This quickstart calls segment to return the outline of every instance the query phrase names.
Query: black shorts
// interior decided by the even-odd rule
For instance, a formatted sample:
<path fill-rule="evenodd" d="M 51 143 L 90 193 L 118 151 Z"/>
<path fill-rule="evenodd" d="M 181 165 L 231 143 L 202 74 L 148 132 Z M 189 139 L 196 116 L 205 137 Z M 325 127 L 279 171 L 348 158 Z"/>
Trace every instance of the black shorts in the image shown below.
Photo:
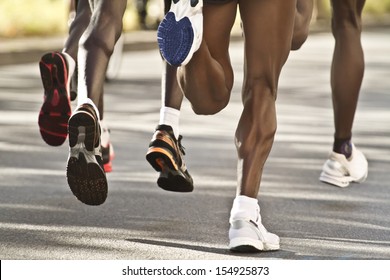
<path fill-rule="evenodd" d="M 236 0 L 204 0 L 203 2 L 206 4 L 222 4 L 234 1 Z"/>
<path fill-rule="evenodd" d="M 206 4 L 224 4 L 229 2 L 236 1 L 234 0 L 204 0 L 203 2 Z M 165 15 L 169 10 L 171 5 L 171 1 L 173 0 L 164 0 L 164 11 Z"/>

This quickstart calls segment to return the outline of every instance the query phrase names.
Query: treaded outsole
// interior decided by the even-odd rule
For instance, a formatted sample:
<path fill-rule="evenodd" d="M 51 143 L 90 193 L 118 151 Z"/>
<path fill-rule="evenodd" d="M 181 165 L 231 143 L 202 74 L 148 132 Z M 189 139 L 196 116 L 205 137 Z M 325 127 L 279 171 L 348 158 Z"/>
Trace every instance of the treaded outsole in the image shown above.
<path fill-rule="evenodd" d="M 82 202 L 88 205 L 100 205 L 104 203 L 107 197 L 108 190 L 107 185 L 107 180 L 104 172 L 98 164 L 92 163 L 87 163 L 83 154 L 81 152 L 78 159 L 73 157 L 68 160 L 67 171 L 67 178 L 69 186 L 73 194 Z"/>
<path fill-rule="evenodd" d="M 177 22 L 173 12 L 168 12 L 159 25 L 157 32 L 158 42 L 159 48 L 163 57 L 170 65 L 175 66 L 180 66 L 187 58 L 190 52 L 192 45 L 194 41 L 194 33 L 191 22 L 186 16 Z"/>
<path fill-rule="evenodd" d="M 181 171 L 175 169 L 173 164 L 168 156 L 163 153 L 157 152 L 147 152 L 146 158 L 153 168 L 160 173 L 157 183 L 159 187 L 167 191 L 178 192 L 192 192 L 194 188 L 192 180 L 189 174 L 185 174 Z"/>
<path fill-rule="evenodd" d="M 67 83 L 66 76 L 68 75 L 66 67 L 66 62 L 58 53 L 48 53 L 43 56 L 39 64 L 42 82 L 44 89 L 44 101 L 39 114 L 38 122 L 42 139 L 48 144 L 52 146 L 59 146 L 63 144 L 67 137 L 67 126 L 69 118 L 71 114 L 71 107 L 69 98 L 67 92 Z"/>
<path fill-rule="evenodd" d="M 96 160 L 93 162 L 88 162 L 85 156 L 86 151 L 80 150 L 78 157 L 70 156 L 68 160 L 67 169 L 67 178 L 68 184 L 73 194 L 82 202 L 88 205 L 100 205 L 106 201 L 108 190 L 108 186 L 106 176 L 104 170 Z M 80 112 L 73 115 L 69 121 L 69 140 L 70 148 L 75 147 L 75 145 L 79 144 L 79 127 L 85 127 L 85 138 L 83 144 L 86 150 L 90 152 L 94 152 L 94 146 L 96 135 L 96 124 L 94 119 L 88 114 Z"/>
<path fill-rule="evenodd" d="M 229 250 L 233 252 L 244 253 L 252 253 L 264 251 L 275 251 L 280 249 L 280 245 L 278 244 L 267 244 L 242 238 L 236 238 L 231 240 L 229 246 Z"/>

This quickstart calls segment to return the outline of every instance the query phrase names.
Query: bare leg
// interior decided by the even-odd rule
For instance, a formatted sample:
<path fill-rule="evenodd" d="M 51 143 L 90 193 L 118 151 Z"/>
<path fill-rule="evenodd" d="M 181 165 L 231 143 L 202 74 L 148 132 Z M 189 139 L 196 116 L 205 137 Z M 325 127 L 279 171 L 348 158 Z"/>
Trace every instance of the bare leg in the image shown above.
<path fill-rule="evenodd" d="M 288 57 L 291 46 L 295 16 L 296 0 L 265 0 L 261 1 L 244 0 L 228 2 L 227 4 L 213 5 L 205 3 L 203 7 L 203 40 L 197 52 L 195 52 L 188 64 L 180 67 L 178 73 L 179 81 L 185 95 L 190 101 L 195 112 L 199 114 L 213 114 L 224 108 L 229 100 L 233 82 L 233 72 L 228 52 L 230 32 L 234 22 L 239 3 L 245 38 L 245 54 L 244 81 L 242 93 L 244 108 L 236 132 L 236 143 L 238 155 L 238 177 L 237 196 L 234 200 L 231 212 L 229 233 L 230 243 L 228 247 L 232 250 L 245 251 L 249 248 L 256 250 L 275 250 L 279 248 L 279 238 L 275 235 L 268 232 L 262 225 L 257 198 L 263 167 L 273 144 L 273 139 L 276 129 L 276 116 L 275 103 L 280 72 Z"/>
<path fill-rule="evenodd" d="M 359 93 L 363 77 L 364 69 L 364 56 L 360 39 L 362 30 L 361 15 L 366 0 L 348 0 L 342 1 L 332 0 L 333 13 L 332 18 L 332 29 L 335 40 L 335 45 L 331 70 L 331 81 L 335 129 L 333 150 L 328 159 L 323 166 L 319 180 L 340 187 L 346 187 L 352 182 L 362 183 L 367 177 L 368 173 L 368 163 L 363 153 L 354 146 L 351 139 L 353 123 L 358 101 Z"/>
<path fill-rule="evenodd" d="M 117 0 L 114 5 L 112 1 L 108 0 L 96 0 L 90 2 L 92 13 L 91 22 L 82 36 L 79 46 L 78 59 L 79 66 L 78 81 L 79 104 L 89 98 L 98 106 L 101 118 L 103 118 L 103 89 L 106 71 L 108 63 L 116 42 L 120 37 L 122 30 L 122 18 L 127 5 L 127 0 Z"/>
<path fill-rule="evenodd" d="M 157 182 L 158 186 L 165 190 L 179 192 L 189 192 L 193 190 L 193 180 L 187 169 L 183 159 L 184 153 L 181 144 L 181 137 L 179 131 L 179 126 L 180 110 L 183 98 L 183 94 L 180 88 L 176 77 L 177 73 L 177 68 L 168 64 L 164 60 L 164 68 L 162 74 L 161 94 L 162 104 L 160 111 L 160 120 L 151 141 L 146 155 L 146 159 L 156 171 L 160 172 Z M 165 14 L 170 10 L 171 0 L 165 0 L 164 5 Z"/>
<path fill-rule="evenodd" d="M 364 71 L 364 56 L 360 39 L 362 27 L 361 22 L 361 15 L 365 0 L 348 0 L 342 1 L 332 0 L 333 13 L 332 22 L 332 29 L 335 40 L 335 45 L 331 71 L 331 82 L 334 112 L 335 126 L 335 138 L 350 138 L 352 134 L 352 127 Z"/>
<path fill-rule="evenodd" d="M 80 38 L 89 24 L 91 16 L 91 12 L 88 0 L 79 0 L 77 5 L 77 9 L 76 16 L 69 29 L 69 35 L 64 45 L 63 52 L 67 53 L 72 57 L 74 61 L 78 61 L 77 60 L 78 47 Z"/>
<path fill-rule="evenodd" d="M 259 205 L 257 199 L 264 166 L 272 146 L 277 125 L 275 105 L 278 87 L 278 82 L 281 70 L 288 57 L 291 45 L 295 15 L 296 1 L 275 0 L 255 1 L 240 1 L 240 9 L 245 40 L 245 55 L 244 82 L 242 90 L 242 97 L 244 108 L 236 132 L 236 145 L 238 156 L 237 172 L 238 178 L 237 194 L 230 213 L 229 246 L 231 250 L 243 251 L 252 250 L 277 250 L 280 246 L 279 236 L 268 232 L 262 224 Z"/>
<path fill-rule="evenodd" d="M 294 14 L 290 11 L 295 9 L 295 1 L 273 0 L 271 1 L 243 1 L 240 6 L 246 44 L 245 50 L 246 58 L 244 86 L 242 92 L 244 107 L 236 132 L 236 142 L 238 154 L 238 175 L 238 194 L 256 198 L 258 193 L 264 164 L 272 147 L 274 134 L 276 130 L 276 120 L 275 103 L 280 72 L 289 54 L 293 28 Z M 268 32 L 276 28 L 279 32 Z"/>
<path fill-rule="evenodd" d="M 82 202 L 88 205 L 100 205 L 107 199 L 108 186 L 104 168 L 104 160 L 102 150 L 107 143 L 103 144 L 102 137 L 104 130 L 99 119 L 103 120 L 103 89 L 107 66 L 115 44 L 122 31 L 122 18 L 127 5 L 127 0 L 118 0 L 114 2 L 110 0 L 90 0 L 90 8 L 92 12 L 91 20 L 86 30 L 80 39 L 78 55 L 78 107 L 68 121 L 69 141 L 69 153 L 67 167 L 67 176 L 68 184 L 74 195 Z"/>

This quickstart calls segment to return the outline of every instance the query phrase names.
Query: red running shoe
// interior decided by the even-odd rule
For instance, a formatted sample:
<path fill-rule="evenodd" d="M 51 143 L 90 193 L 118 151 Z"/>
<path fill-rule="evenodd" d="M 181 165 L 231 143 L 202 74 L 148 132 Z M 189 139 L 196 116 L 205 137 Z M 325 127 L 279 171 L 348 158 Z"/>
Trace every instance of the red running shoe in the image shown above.
<path fill-rule="evenodd" d="M 112 172 L 112 162 L 115 157 L 115 154 L 113 146 L 110 140 L 110 129 L 109 129 L 104 121 L 101 121 L 101 142 L 102 158 L 104 169 L 106 173 Z"/>
<path fill-rule="evenodd" d="M 72 73 L 70 73 L 68 64 L 63 53 L 53 52 L 43 55 L 39 64 L 40 72 L 44 90 L 44 101 L 39 114 L 38 122 L 42 139 L 48 144 L 52 146 L 58 146 L 63 144 L 67 137 L 67 131 L 68 121 L 71 115 L 71 108 L 69 90 L 70 92 L 70 82 Z"/>

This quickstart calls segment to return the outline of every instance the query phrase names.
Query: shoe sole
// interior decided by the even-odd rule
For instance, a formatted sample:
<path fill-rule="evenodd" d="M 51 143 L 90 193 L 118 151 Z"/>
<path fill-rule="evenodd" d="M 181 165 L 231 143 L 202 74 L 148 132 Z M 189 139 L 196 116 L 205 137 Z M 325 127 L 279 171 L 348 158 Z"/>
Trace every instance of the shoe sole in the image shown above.
<path fill-rule="evenodd" d="M 354 179 L 354 178 L 349 176 L 341 177 L 337 177 L 337 178 L 327 174 L 328 173 L 322 172 L 319 178 L 320 181 L 324 183 L 328 184 L 342 188 L 348 187 L 350 184 L 351 183 L 362 183 L 366 180 L 368 173 L 367 171 L 365 174 L 365 175 L 358 179 Z"/>
<path fill-rule="evenodd" d="M 175 66 L 181 66 L 184 62 L 188 60 L 188 56 L 191 50 L 194 40 L 194 32 L 190 20 L 186 17 L 178 21 L 177 22 L 174 12 L 168 12 L 161 22 L 158 28 L 157 34 L 158 40 L 158 44 L 163 57 L 170 65 Z"/>
<path fill-rule="evenodd" d="M 242 238 L 234 238 L 230 241 L 229 246 L 229 250 L 233 252 L 248 253 L 253 253 L 261 251 L 270 251 L 279 250 L 281 245 L 277 244 L 263 243 L 263 242 L 259 240 L 255 240 L 248 238 L 244 238 L 240 237 Z"/>
<path fill-rule="evenodd" d="M 63 144 L 67 137 L 67 127 L 71 112 L 70 100 L 67 92 L 68 82 L 68 73 L 65 60 L 62 56 L 56 53 L 48 53 L 42 57 L 39 66 L 45 95 L 44 102 L 40 110 L 38 121 L 41 135 L 44 141 L 51 146 L 59 146 Z"/>
<path fill-rule="evenodd" d="M 67 176 L 68 184 L 73 194 L 82 202 L 88 205 L 100 205 L 106 201 L 108 189 L 106 176 L 103 169 L 97 161 L 95 155 L 95 150 L 94 146 L 97 132 L 96 131 L 96 123 L 94 119 L 90 114 L 83 112 L 79 112 L 72 116 L 69 121 L 69 135 L 70 153 L 67 166 Z"/>
<path fill-rule="evenodd" d="M 185 173 L 178 169 L 171 156 L 167 155 L 164 150 L 159 148 L 151 147 L 148 152 L 146 156 L 147 160 L 156 171 L 160 172 L 160 175 L 157 181 L 158 186 L 163 189 L 167 191 L 180 192 L 192 192 L 194 188 L 192 182 Z"/>
<path fill-rule="evenodd" d="M 324 183 L 328 184 L 342 188 L 348 187 L 350 183 L 351 181 L 352 183 L 352 178 L 348 177 L 342 177 L 335 178 L 326 174 L 322 173 L 320 174 L 319 180 Z"/>

